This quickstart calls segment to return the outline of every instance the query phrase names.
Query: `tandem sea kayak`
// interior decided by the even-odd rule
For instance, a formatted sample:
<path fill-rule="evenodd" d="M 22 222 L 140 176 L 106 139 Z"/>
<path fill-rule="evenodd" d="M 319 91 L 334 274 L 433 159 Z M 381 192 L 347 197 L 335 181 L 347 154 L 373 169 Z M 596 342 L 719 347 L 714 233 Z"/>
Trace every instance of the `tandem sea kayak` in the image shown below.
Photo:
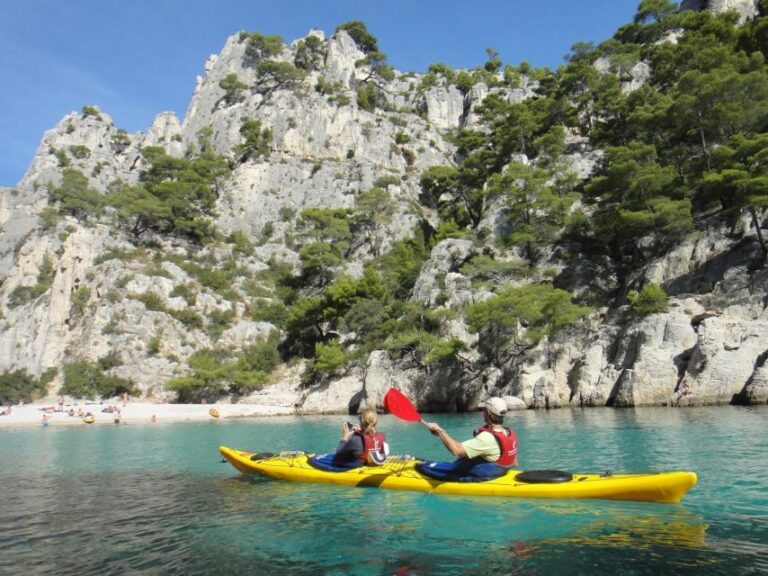
<path fill-rule="evenodd" d="M 364 466 L 341 472 L 332 472 L 318 469 L 309 462 L 311 455 L 303 452 L 259 453 L 236 450 L 221 445 L 220 454 L 240 472 L 282 481 L 320 483 L 359 487 L 374 487 L 388 489 L 464 495 L 533 498 L 583 498 L 677 503 L 697 481 L 696 473 L 683 471 L 656 473 L 572 474 L 555 471 L 533 471 L 511 470 L 501 477 L 479 482 L 457 482 L 432 479 L 418 472 L 415 467 L 423 461 L 409 456 L 390 456 L 382 466 Z"/>

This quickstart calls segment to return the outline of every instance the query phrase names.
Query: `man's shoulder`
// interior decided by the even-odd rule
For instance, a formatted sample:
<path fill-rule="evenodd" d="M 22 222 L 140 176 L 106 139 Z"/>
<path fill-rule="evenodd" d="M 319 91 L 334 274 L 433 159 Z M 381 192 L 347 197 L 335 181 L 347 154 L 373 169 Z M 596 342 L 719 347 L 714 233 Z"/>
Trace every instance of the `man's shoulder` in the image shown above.
<path fill-rule="evenodd" d="M 488 431 L 483 430 L 478 433 L 472 438 L 471 438 L 466 442 L 472 442 L 476 444 L 493 443 L 495 446 L 495 439 L 492 433 Z"/>

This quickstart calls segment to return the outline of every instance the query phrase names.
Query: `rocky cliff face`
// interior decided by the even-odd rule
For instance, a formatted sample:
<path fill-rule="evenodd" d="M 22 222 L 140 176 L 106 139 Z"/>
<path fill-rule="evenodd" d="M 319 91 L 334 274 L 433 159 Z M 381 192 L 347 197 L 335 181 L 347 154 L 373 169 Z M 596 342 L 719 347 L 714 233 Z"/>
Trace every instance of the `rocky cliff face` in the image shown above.
<path fill-rule="evenodd" d="M 193 253 L 182 243 L 159 239 L 159 249 L 177 259 L 154 263 L 146 251 L 106 224 L 84 224 L 68 217 L 47 228 L 39 218 L 48 204 L 48 191 L 61 182 L 64 167 L 75 168 L 87 176 L 91 187 L 105 194 L 113 181 L 137 183 L 142 167 L 141 147 L 160 146 L 179 158 L 207 131 L 210 144 L 221 154 L 230 154 L 244 140 L 239 131 L 244 118 L 257 119 L 272 130 L 270 157 L 239 163 L 219 191 L 216 225 L 225 233 L 242 232 L 257 245 L 253 254 L 237 256 L 237 264 L 246 272 L 230 286 L 238 295 L 247 291 L 248 278 L 267 268 L 269 257 L 295 264 L 299 258 L 287 238 L 297 214 L 310 207 L 352 207 L 357 195 L 383 177 L 397 208 L 385 235 L 384 250 L 395 240 L 410 235 L 417 221 L 436 217 L 417 208 L 420 172 L 433 165 L 452 165 L 455 151 L 447 136 L 451 130 L 478 125 L 477 107 L 494 89 L 478 83 L 467 95 L 445 81 L 421 90 L 419 75 L 398 73 L 378 91 L 385 103 L 371 112 L 358 106 L 355 93 L 372 70 L 358 64 L 364 55 L 344 30 L 327 40 L 321 32 L 311 31 L 322 47 L 320 65 L 292 86 L 267 85 L 259 76 L 239 35 L 229 38 L 220 55 L 209 58 L 182 123 L 171 113 L 161 113 L 146 133 L 128 134 L 97 108 L 70 114 L 45 135 L 26 175 L 14 189 L 0 189 L 0 303 L 0 370 L 23 368 L 37 375 L 76 356 L 94 360 L 118 351 L 123 362 L 110 372 L 134 380 L 149 398 L 167 398 L 163 383 L 185 371 L 185 362 L 195 351 L 219 345 L 238 350 L 276 329 L 269 323 L 252 321 L 247 302 L 228 299 L 177 263 L 185 260 L 221 263 L 234 255 L 229 247 L 217 245 Z M 756 250 L 749 230 L 739 239 L 717 224 L 647 267 L 639 279 L 664 285 L 672 296 L 669 312 L 629 321 L 626 310 L 602 310 L 568 332 L 510 362 L 507 373 L 482 366 L 473 346 L 477 340 L 459 317 L 448 326 L 452 336 L 468 344 L 471 369 L 425 372 L 396 364 L 381 350 L 371 354 L 366 365 L 340 379 L 305 388 L 300 385 L 302 365 L 287 367 L 273 376 L 274 384 L 240 401 L 273 405 L 287 412 L 347 412 L 364 402 L 377 403 L 388 386 L 396 383 L 425 408 L 462 411 L 490 393 L 514 396 L 519 404 L 532 407 L 674 405 L 768 401 L 767 273 L 750 269 Z M 483 248 L 461 239 L 438 243 L 419 275 L 411 298 L 418 303 L 457 310 L 491 295 L 460 273 L 462 263 Z M 571 136 L 568 153 L 573 172 L 588 178 L 601 154 Z M 561 279 L 577 294 L 592 286 L 592 270 L 573 269 Z M 39 286 L 46 261 L 54 263 L 49 287 L 30 298 L 16 299 L 17 288 Z M 240 99 L 229 99 L 219 83 L 233 73 L 249 88 Z M 514 102 L 532 95 L 531 83 L 523 76 L 519 88 L 502 90 L 503 97 Z M 347 271 L 355 275 L 372 251 L 368 244 L 354 249 Z M 300 43 L 285 45 L 275 62 L 293 62 Z M 642 82 L 647 70 L 638 69 L 633 81 Z M 552 256 L 552 265 L 562 271 L 567 266 Z M 220 327 L 222 315 L 232 318 Z M 54 395 L 60 378 L 49 389 Z"/>
<path fill-rule="evenodd" d="M 714 14 L 718 14 L 730 11 L 736 12 L 739 16 L 741 22 L 754 17 L 759 14 L 759 0 L 682 0 L 680 7 L 683 10 L 708 10 Z"/>
<path fill-rule="evenodd" d="M 0 189 L 0 221 L 4 232 L 0 241 L 3 311 L 0 327 L 0 369 L 23 368 L 36 375 L 75 356 L 93 360 L 118 349 L 124 364 L 111 372 L 134 379 L 147 395 L 163 397 L 162 383 L 181 370 L 185 360 L 196 350 L 218 344 L 236 349 L 275 329 L 270 324 L 248 321 L 245 306 L 224 301 L 219 294 L 202 286 L 180 268 L 164 261 L 160 269 L 148 270 L 147 262 L 123 256 L 135 248 L 117 232 L 103 225 L 85 226 L 70 217 L 45 230 L 38 218 L 48 204 L 49 191 L 61 183 L 64 169 L 73 168 L 87 176 L 91 188 L 106 194 L 112 182 L 137 183 L 142 167 L 141 148 L 160 145 L 171 155 L 180 156 L 199 142 L 201 130 L 210 130 L 209 138 L 218 152 L 229 154 L 242 140 L 239 130 L 244 117 L 257 119 L 272 130 L 270 158 L 238 165 L 219 194 L 217 226 L 226 234 L 237 230 L 258 241 L 255 255 L 240 262 L 253 273 L 265 268 L 269 257 L 295 263 L 298 255 L 285 244 L 285 235 L 300 211 L 312 207 L 352 207 L 356 194 L 388 175 L 388 191 L 399 207 L 384 237 L 384 250 L 390 241 L 410 235 L 419 215 L 413 213 L 420 172 L 432 165 L 452 163 L 453 146 L 445 140 L 444 131 L 462 126 L 475 102 L 452 86 L 434 87 L 424 94 L 415 89 L 420 77 L 398 73 L 380 92 L 388 101 L 371 113 L 356 105 L 355 91 L 371 70 L 356 64 L 364 55 L 345 31 L 326 41 L 321 32 L 309 32 L 322 43 L 322 64 L 296 86 L 249 90 L 237 103 L 228 101 L 219 82 L 234 72 L 248 86 L 259 86 L 257 70 L 245 53 L 246 43 L 237 36 L 230 37 L 221 53 L 208 59 L 182 124 L 171 112 L 160 113 L 147 133 L 129 134 L 115 126 L 109 115 L 93 107 L 66 116 L 45 135 L 27 173 L 14 189 Z M 235 318 L 224 334 L 208 334 L 209 323 L 192 330 L 167 312 L 189 310 L 209 316 L 231 311 Z M 12 302 L 15 289 L 35 286 L 45 258 L 53 259 L 55 271 L 51 286 L 44 294 L 22 303 Z M 72 296 L 81 287 L 90 293 L 85 312 L 73 309 Z M 176 286 L 194 285 L 196 293 L 192 302 L 171 295 Z M 150 293 L 160 298 L 163 310 L 148 310 L 141 297 Z M 293 62 L 297 43 L 291 44 L 275 60 Z M 292 410 L 298 401 L 313 405 L 299 389 L 286 405 Z M 162 247 L 166 253 L 187 256 L 183 247 L 171 243 Z M 333 86 L 333 98 L 314 89 L 319 81 Z M 146 353 L 151 340 L 160 336 L 161 350 L 156 354 Z M 212 251 L 195 257 L 227 257 Z M 267 225 L 272 229 L 269 237 L 262 237 Z M 367 246 L 358 257 L 366 258 Z"/>

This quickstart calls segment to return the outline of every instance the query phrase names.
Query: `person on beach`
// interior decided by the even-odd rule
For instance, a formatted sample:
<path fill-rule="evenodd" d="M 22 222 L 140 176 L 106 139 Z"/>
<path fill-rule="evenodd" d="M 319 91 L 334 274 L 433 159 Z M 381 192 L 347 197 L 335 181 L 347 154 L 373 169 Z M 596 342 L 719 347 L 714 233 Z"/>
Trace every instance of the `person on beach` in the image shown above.
<path fill-rule="evenodd" d="M 439 437 L 443 444 L 457 459 L 453 462 L 426 462 L 417 466 L 418 470 L 428 476 L 441 479 L 462 479 L 466 480 L 490 478 L 501 476 L 510 468 L 517 464 L 517 439 L 515 431 L 503 425 L 508 408 L 503 398 L 493 397 L 482 403 L 484 425 L 475 431 L 474 437 L 463 442 L 458 442 L 436 423 L 425 423 L 431 433 Z"/>
<path fill-rule="evenodd" d="M 62 396 L 60 396 L 58 400 L 58 410 L 59 412 L 63 412 L 64 410 L 64 397 Z"/>
<path fill-rule="evenodd" d="M 378 417 L 375 409 L 367 408 L 359 415 L 359 425 L 351 425 L 347 421 L 342 424 L 342 436 L 335 453 L 334 462 L 338 464 L 353 463 L 359 462 L 363 464 L 374 465 L 380 465 L 385 461 L 389 450 L 384 434 L 376 430 Z"/>

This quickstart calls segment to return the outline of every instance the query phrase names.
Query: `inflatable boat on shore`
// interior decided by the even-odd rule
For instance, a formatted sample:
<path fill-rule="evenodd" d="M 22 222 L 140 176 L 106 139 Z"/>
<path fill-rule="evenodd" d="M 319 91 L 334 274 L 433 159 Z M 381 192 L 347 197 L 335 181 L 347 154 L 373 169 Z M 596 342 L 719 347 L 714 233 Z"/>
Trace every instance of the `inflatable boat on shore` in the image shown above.
<path fill-rule="evenodd" d="M 479 482 L 460 482 L 436 480 L 418 471 L 416 467 L 424 462 L 409 456 L 390 456 L 382 466 L 365 466 L 338 472 L 320 469 L 311 463 L 312 454 L 302 452 L 256 453 L 220 446 L 220 454 L 240 472 L 274 480 L 296 482 L 323 483 L 357 487 L 376 487 L 385 489 L 419 491 L 440 494 L 533 498 L 583 498 L 678 503 L 689 489 L 697 483 L 697 475 L 692 472 L 578 474 L 552 470 L 536 471 L 510 470 L 504 476 Z"/>

